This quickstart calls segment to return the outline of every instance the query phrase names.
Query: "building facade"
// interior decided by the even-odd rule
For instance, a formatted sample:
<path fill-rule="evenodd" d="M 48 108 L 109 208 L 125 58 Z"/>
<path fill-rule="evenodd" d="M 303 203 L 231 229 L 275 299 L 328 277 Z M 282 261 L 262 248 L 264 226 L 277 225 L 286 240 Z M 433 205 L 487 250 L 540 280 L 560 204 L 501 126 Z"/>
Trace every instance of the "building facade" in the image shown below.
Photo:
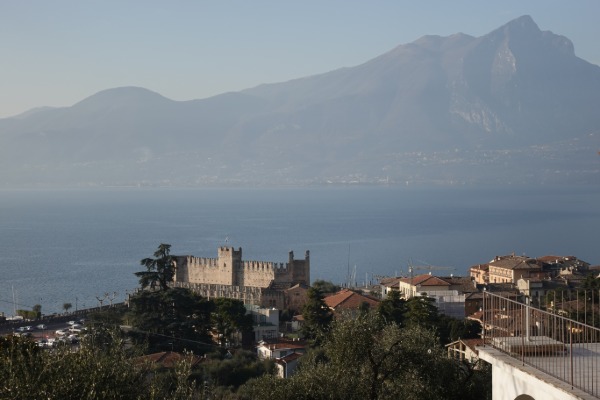
<path fill-rule="evenodd" d="M 572 276 L 578 274 L 586 274 L 589 270 L 590 264 L 573 256 L 546 256 L 535 258 L 511 254 L 503 256 L 497 256 L 488 263 L 475 265 L 470 268 L 470 276 L 474 279 L 476 283 L 482 285 L 487 284 L 504 283 L 517 284 L 519 279 L 545 279 L 560 276 Z"/>

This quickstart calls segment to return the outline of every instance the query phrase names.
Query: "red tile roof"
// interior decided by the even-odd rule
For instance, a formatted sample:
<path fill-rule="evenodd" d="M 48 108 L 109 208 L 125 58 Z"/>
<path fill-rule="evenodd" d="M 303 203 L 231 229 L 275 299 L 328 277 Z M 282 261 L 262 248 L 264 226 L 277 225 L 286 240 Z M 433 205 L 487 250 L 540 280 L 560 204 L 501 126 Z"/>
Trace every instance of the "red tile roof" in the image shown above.
<path fill-rule="evenodd" d="M 402 278 L 401 281 L 405 283 L 410 284 L 414 286 L 450 286 L 450 283 L 438 277 L 428 274 L 421 274 L 423 275 L 418 275 L 411 278 Z"/>
<path fill-rule="evenodd" d="M 328 307 L 335 310 L 342 309 L 358 309 L 363 303 L 367 303 L 371 308 L 375 307 L 379 304 L 379 300 L 372 298 L 373 297 L 363 295 L 348 289 L 342 289 L 342 290 L 332 295 L 325 297 L 324 301 Z"/>
<path fill-rule="evenodd" d="M 394 286 L 398 286 L 398 281 L 401 279 L 398 277 L 387 277 L 389 278 L 384 278 L 380 280 L 380 285 L 385 286 L 389 286 L 387 287 Z"/>
<path fill-rule="evenodd" d="M 264 339 L 258 346 L 264 346 L 270 349 L 302 349 L 306 348 L 306 342 L 303 340 L 296 340 L 296 341 L 281 339 Z"/>
<path fill-rule="evenodd" d="M 514 270 L 517 269 L 541 269 L 541 266 L 537 264 L 536 260 L 528 257 L 522 256 L 505 256 L 501 257 L 498 257 L 489 263 L 490 267 L 494 267 L 498 268 Z"/>

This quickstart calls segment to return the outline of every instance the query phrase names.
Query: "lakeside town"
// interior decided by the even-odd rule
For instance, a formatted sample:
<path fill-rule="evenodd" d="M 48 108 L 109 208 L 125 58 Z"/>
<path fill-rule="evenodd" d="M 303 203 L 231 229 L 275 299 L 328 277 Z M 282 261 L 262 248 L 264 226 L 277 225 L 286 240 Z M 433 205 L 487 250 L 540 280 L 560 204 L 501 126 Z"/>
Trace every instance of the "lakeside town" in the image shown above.
<path fill-rule="evenodd" d="M 595 228 L 600 226 L 600 23 L 600 2 L 533 1 L 474 2 L 207 2 L 113 1 L 91 2 L 4 1 L 2 5 L 3 79 L 0 103 L 0 400 L 381 400 L 600 400 L 600 255 Z"/>
<path fill-rule="evenodd" d="M 577 332 L 579 344 L 599 337 L 600 268 L 574 256 L 547 255 L 538 257 L 511 254 L 492 257 L 490 261 L 472 265 L 466 277 L 445 274 L 447 267 L 409 265 L 408 276 L 380 278 L 378 283 L 362 287 L 341 287 L 327 281 L 310 279 L 310 251 L 298 259 L 291 250 L 286 263 L 244 260 L 242 248 L 219 246 L 216 258 L 171 255 L 169 244 L 160 244 L 153 257 L 140 260 L 146 270 L 135 272 L 141 287 L 124 302 L 71 312 L 66 304 L 64 313 L 51 316 L 36 315 L 35 310 L 22 310 L 18 319 L 0 318 L 1 349 L 12 343 L 39 349 L 36 358 L 60 353 L 82 354 L 101 338 L 117 345 L 126 365 L 144 365 L 145 372 L 170 380 L 182 365 L 187 366 L 185 381 L 191 398 L 255 398 L 270 377 L 294 383 L 306 374 L 305 370 L 316 367 L 314 357 L 345 334 L 356 335 L 361 326 L 379 326 L 382 332 L 392 327 L 397 330 L 389 335 L 415 339 L 413 352 L 424 346 L 416 338 L 429 338 L 436 342 L 436 363 L 447 363 L 458 371 L 470 371 L 455 392 L 461 398 L 492 398 L 491 355 L 479 353 L 486 344 L 505 353 L 537 356 L 545 352 L 545 357 L 576 352 L 566 349 L 558 331 L 551 332 L 552 318 L 569 319 L 569 332 Z M 378 348 L 383 338 L 370 332 L 360 350 L 368 360 L 372 351 L 395 353 L 400 349 Z M 518 338 L 525 335 L 544 339 L 542 344 L 506 348 L 506 338 Z M 375 377 L 377 399 L 387 391 L 386 386 L 396 379 Z M 532 308 L 528 314 L 544 313 L 529 324 L 522 321 L 522 307 Z M 577 390 L 598 396 L 598 388 L 574 385 Z M 244 374 L 223 371 L 233 366 L 246 370 Z M 389 374 L 400 374 L 399 365 L 392 365 Z M 420 373 L 423 382 L 434 379 L 426 373 Z M 431 342 L 419 351 L 431 352 Z M 420 363 L 433 363 L 423 354 Z M 411 391 L 401 384 L 393 390 Z M 446 390 L 441 398 L 454 398 Z M 333 368 L 333 354 L 326 364 Z M 279 385 L 269 381 L 273 389 Z"/>

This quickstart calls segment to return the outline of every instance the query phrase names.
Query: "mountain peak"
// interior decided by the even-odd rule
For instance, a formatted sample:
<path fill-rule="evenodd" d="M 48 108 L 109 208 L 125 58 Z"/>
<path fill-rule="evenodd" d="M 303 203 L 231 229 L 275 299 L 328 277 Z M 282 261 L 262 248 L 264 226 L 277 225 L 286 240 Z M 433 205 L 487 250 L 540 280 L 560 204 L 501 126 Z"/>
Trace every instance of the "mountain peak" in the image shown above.
<path fill-rule="evenodd" d="M 125 104 L 133 104 L 142 102 L 147 103 L 165 103 L 173 101 L 151 90 L 140 87 L 130 86 L 120 87 L 103 90 L 92 95 L 77 103 L 74 107 L 80 107 L 95 104 L 110 104 L 114 105 Z"/>
<path fill-rule="evenodd" d="M 540 31 L 538 26 L 530 15 L 523 15 L 523 16 L 516 18 L 504 25 L 505 27 L 509 27 L 513 29 L 518 29 L 533 30 Z"/>
<path fill-rule="evenodd" d="M 534 21 L 530 15 L 525 15 L 511 21 L 488 34 L 493 36 L 500 35 L 511 39 L 530 38 L 539 37 L 542 33 L 538 26 Z"/>

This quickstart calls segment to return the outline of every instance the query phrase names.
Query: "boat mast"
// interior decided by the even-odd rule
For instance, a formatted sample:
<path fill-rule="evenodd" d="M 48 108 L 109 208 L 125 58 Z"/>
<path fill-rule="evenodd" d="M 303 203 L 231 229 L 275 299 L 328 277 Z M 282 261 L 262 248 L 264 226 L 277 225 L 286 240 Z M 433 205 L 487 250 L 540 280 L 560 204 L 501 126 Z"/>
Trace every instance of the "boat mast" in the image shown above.
<path fill-rule="evenodd" d="M 16 305 L 15 296 L 14 285 L 11 285 L 12 290 L 13 302 L 13 316 L 16 316 Z"/>

